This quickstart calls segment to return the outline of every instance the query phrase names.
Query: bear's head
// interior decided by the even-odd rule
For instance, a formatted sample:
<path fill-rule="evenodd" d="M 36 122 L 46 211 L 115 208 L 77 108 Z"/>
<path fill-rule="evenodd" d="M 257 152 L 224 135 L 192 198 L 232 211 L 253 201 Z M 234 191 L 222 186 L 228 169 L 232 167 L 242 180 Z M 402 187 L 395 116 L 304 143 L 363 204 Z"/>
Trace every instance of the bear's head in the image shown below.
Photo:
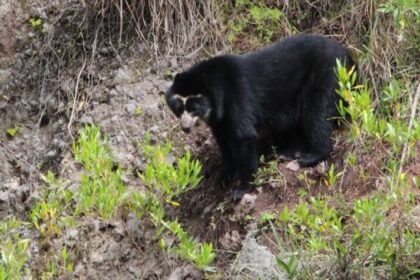
<path fill-rule="evenodd" d="M 208 121 L 211 113 L 211 106 L 210 99 L 207 94 L 205 89 L 204 76 L 202 75 L 198 75 L 193 72 L 183 72 L 175 76 L 172 86 L 169 89 L 165 94 L 166 102 L 171 110 L 180 120 L 180 124 L 181 128 L 184 132 L 189 133 L 193 127 L 197 126 L 201 120 Z"/>

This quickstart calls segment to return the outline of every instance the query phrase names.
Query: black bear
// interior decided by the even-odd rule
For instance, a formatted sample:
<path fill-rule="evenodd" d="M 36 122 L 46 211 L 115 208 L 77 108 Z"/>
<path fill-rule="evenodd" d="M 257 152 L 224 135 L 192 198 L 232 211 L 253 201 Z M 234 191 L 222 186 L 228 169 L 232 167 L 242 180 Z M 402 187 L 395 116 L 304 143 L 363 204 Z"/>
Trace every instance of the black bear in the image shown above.
<path fill-rule="evenodd" d="M 247 54 L 218 56 L 199 63 L 185 71 L 176 75 L 173 83 L 165 95 L 168 106 L 181 121 L 181 128 L 188 133 L 199 119 L 205 120 L 210 127 L 220 148 L 222 159 L 221 181 L 226 184 L 237 175 L 241 185 L 231 193 L 235 201 L 251 190 L 250 183 L 257 170 L 258 161 L 257 146 L 257 139 L 268 133 L 274 140 L 274 144 L 286 158 L 295 158 L 301 166 L 312 166 L 328 158 L 332 149 L 331 133 L 336 124 L 337 104 L 340 98 L 336 91 L 338 85 L 334 69 L 338 58 L 349 70 L 353 65 L 353 61 L 348 51 L 337 42 L 321 36 L 306 34 L 302 34 L 286 38 L 269 46 Z"/>

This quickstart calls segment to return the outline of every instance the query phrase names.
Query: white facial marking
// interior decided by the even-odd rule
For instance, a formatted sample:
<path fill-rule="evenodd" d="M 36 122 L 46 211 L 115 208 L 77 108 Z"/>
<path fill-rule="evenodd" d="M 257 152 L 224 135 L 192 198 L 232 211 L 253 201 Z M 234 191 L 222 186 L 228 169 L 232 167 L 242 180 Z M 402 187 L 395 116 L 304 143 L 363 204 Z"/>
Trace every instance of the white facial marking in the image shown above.
<path fill-rule="evenodd" d="M 175 94 L 170 98 L 173 99 L 181 99 L 181 100 L 183 103 L 185 105 L 188 99 L 193 98 L 201 98 L 202 96 L 202 94 L 191 95 L 186 97 L 178 95 L 179 94 Z"/>
<path fill-rule="evenodd" d="M 199 117 L 197 116 L 192 115 L 191 113 L 184 110 L 180 118 L 180 123 L 181 127 L 185 132 L 189 132 L 190 131 L 192 127 L 197 126 L 199 123 Z M 171 98 L 172 99 L 180 99 L 182 102 L 184 106 L 185 106 L 188 99 L 193 98 L 201 98 L 202 94 L 191 95 L 186 97 L 177 94 L 173 94 Z M 209 109 L 206 113 L 204 117 L 204 119 L 208 119 L 211 110 Z"/>
<path fill-rule="evenodd" d="M 181 116 L 180 121 L 181 128 L 188 133 L 190 129 L 197 124 L 198 118 L 199 117 L 194 116 L 190 113 L 186 111 L 184 111 Z"/>

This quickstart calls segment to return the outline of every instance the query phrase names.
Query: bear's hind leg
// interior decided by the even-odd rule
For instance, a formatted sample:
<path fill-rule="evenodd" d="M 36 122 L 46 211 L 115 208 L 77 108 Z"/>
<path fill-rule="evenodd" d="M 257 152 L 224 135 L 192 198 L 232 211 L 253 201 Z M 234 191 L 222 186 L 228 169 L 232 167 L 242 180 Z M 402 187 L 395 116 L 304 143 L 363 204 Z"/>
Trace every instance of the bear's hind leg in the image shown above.
<path fill-rule="evenodd" d="M 301 167 L 306 167 L 313 166 L 324 160 L 325 160 L 329 157 L 332 150 L 332 141 L 331 136 L 333 129 L 333 124 L 322 110 L 322 108 L 318 108 L 319 112 L 314 112 L 314 114 L 308 114 L 304 120 L 303 126 L 303 130 L 305 135 L 305 139 L 307 143 L 307 150 L 302 153 L 297 153 L 297 159 Z"/>

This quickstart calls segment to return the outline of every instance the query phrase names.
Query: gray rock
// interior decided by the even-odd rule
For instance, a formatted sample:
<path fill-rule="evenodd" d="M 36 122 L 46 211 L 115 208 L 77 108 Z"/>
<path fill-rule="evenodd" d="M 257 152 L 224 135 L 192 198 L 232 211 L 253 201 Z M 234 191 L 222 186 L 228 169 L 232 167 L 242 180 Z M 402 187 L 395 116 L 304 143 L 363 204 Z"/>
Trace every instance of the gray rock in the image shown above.
<path fill-rule="evenodd" d="M 0 192 L 0 203 L 8 203 L 9 199 L 9 194 L 6 192 Z"/>
<path fill-rule="evenodd" d="M 242 250 L 238 254 L 237 258 L 233 266 L 233 274 L 236 275 L 248 276 L 248 279 L 288 279 L 286 274 L 280 270 L 277 266 L 276 259 L 274 255 L 265 247 L 258 244 L 254 237 L 248 234 L 242 244 Z"/>
<path fill-rule="evenodd" d="M 420 233 L 420 205 L 418 205 L 413 208 L 412 208 L 407 217 L 407 223 L 410 229 L 415 232 Z"/>
<path fill-rule="evenodd" d="M 127 220 L 126 224 L 128 233 L 134 238 L 138 237 L 141 235 L 141 231 L 140 224 L 141 226 L 140 220 L 136 218 L 136 216 L 132 213 L 130 213 L 127 218 Z"/>
<path fill-rule="evenodd" d="M 133 264 L 128 267 L 128 271 L 133 274 L 134 274 L 134 275 L 136 279 L 140 279 L 142 272 L 141 268 L 137 265 Z"/>
<path fill-rule="evenodd" d="M 15 190 L 16 194 L 20 201 L 25 202 L 30 195 L 30 192 L 31 188 L 29 184 L 25 184 L 21 185 Z"/>
<path fill-rule="evenodd" d="M 176 158 L 173 154 L 174 153 L 168 153 L 165 157 L 165 162 L 167 165 L 171 165 L 175 163 L 177 159 Z"/>
<path fill-rule="evenodd" d="M 120 84 L 127 83 L 131 82 L 132 78 L 130 74 L 126 69 L 121 68 L 116 71 L 116 72 L 113 80 L 114 84 Z"/>
<path fill-rule="evenodd" d="M 1 185 L 5 182 L 9 180 L 11 171 L 11 167 L 8 161 L 7 162 L 6 154 L 2 149 L 1 147 L 0 149 L 0 181 Z M 0 186 L 0 187 L 4 187 L 2 186 Z"/>
<path fill-rule="evenodd" d="M 102 228 L 100 227 L 104 224 L 101 221 L 97 220 L 89 220 L 87 224 L 89 232 L 90 231 L 98 231 Z"/>
<path fill-rule="evenodd" d="M 115 97 L 119 95 L 120 95 L 119 91 L 118 91 L 115 89 L 111 89 L 109 92 L 110 97 Z"/>
<path fill-rule="evenodd" d="M 10 70 L 6 69 L 7 70 L 3 69 L 0 69 L 0 83 L 6 83 L 9 78 L 10 78 L 11 74 Z"/>
<path fill-rule="evenodd" d="M 159 131 L 160 130 L 158 125 L 153 125 L 153 126 L 149 128 L 149 132 L 152 133 L 153 133 L 157 134 Z"/>
<path fill-rule="evenodd" d="M 68 190 L 74 193 L 77 193 L 79 189 L 80 185 L 78 182 L 77 183 L 73 183 L 69 185 Z"/>
<path fill-rule="evenodd" d="M 47 152 L 46 155 L 47 158 L 53 158 L 57 156 L 57 150 L 51 150 Z"/>
<path fill-rule="evenodd" d="M 66 239 L 72 240 L 76 240 L 77 239 L 79 234 L 79 230 L 77 229 L 71 229 L 69 230 L 65 233 Z"/>
<path fill-rule="evenodd" d="M 90 254 L 90 259 L 92 263 L 96 264 L 100 264 L 104 262 L 104 257 L 105 257 L 103 252 L 92 252 L 91 256 Z"/>
<path fill-rule="evenodd" d="M 241 239 L 239 234 L 238 231 L 234 230 L 231 232 L 226 232 L 224 236 L 220 239 L 220 243 L 223 249 L 232 250 L 238 249 L 237 248 L 240 243 Z"/>
<path fill-rule="evenodd" d="M 3 189 L 7 191 L 11 191 L 15 192 L 19 187 L 19 183 L 18 183 L 17 179 L 16 179 L 12 177 L 8 177 L 6 181 L 5 179 L 3 182 Z"/>
<path fill-rule="evenodd" d="M 6 108 L 6 106 L 9 104 L 5 101 L 0 100 L 0 110 Z"/>
<path fill-rule="evenodd" d="M 53 145 L 60 149 L 64 150 L 67 146 L 67 143 L 64 141 L 58 138 L 54 138 L 53 141 Z"/>
<path fill-rule="evenodd" d="M 117 260 L 120 258 L 121 254 L 121 249 L 120 244 L 112 240 L 109 245 L 103 257 L 105 261 L 112 261 Z"/>
<path fill-rule="evenodd" d="M 30 99 L 28 102 L 29 105 L 33 108 L 37 108 L 39 105 L 39 100 L 34 99 Z"/>
<path fill-rule="evenodd" d="M 82 116 L 79 120 L 80 123 L 85 124 L 91 124 L 93 123 L 93 119 L 92 116 L 87 115 L 83 115 L 85 116 Z"/>
<path fill-rule="evenodd" d="M 234 206 L 234 210 L 232 214 L 230 215 L 229 216 L 229 220 L 232 221 L 238 221 L 242 220 L 245 215 L 251 213 L 251 212 L 255 207 L 256 200 L 257 198 L 257 194 L 245 194 L 239 203 L 238 203 Z"/>
<path fill-rule="evenodd" d="M 186 279 L 191 280 L 199 279 L 203 279 L 203 278 L 202 274 L 195 269 L 192 265 L 188 265 L 186 266 L 177 268 L 171 272 L 171 273 L 167 279 L 170 280 L 182 280 Z"/>
<path fill-rule="evenodd" d="M 73 273 L 75 275 L 73 276 L 80 277 L 86 275 L 86 270 L 82 262 L 78 262 L 76 266 Z"/>
<path fill-rule="evenodd" d="M 126 109 L 127 113 L 132 114 L 134 114 L 137 107 L 137 105 L 136 104 L 132 102 L 133 103 L 130 103 L 125 106 L 125 111 Z"/>

